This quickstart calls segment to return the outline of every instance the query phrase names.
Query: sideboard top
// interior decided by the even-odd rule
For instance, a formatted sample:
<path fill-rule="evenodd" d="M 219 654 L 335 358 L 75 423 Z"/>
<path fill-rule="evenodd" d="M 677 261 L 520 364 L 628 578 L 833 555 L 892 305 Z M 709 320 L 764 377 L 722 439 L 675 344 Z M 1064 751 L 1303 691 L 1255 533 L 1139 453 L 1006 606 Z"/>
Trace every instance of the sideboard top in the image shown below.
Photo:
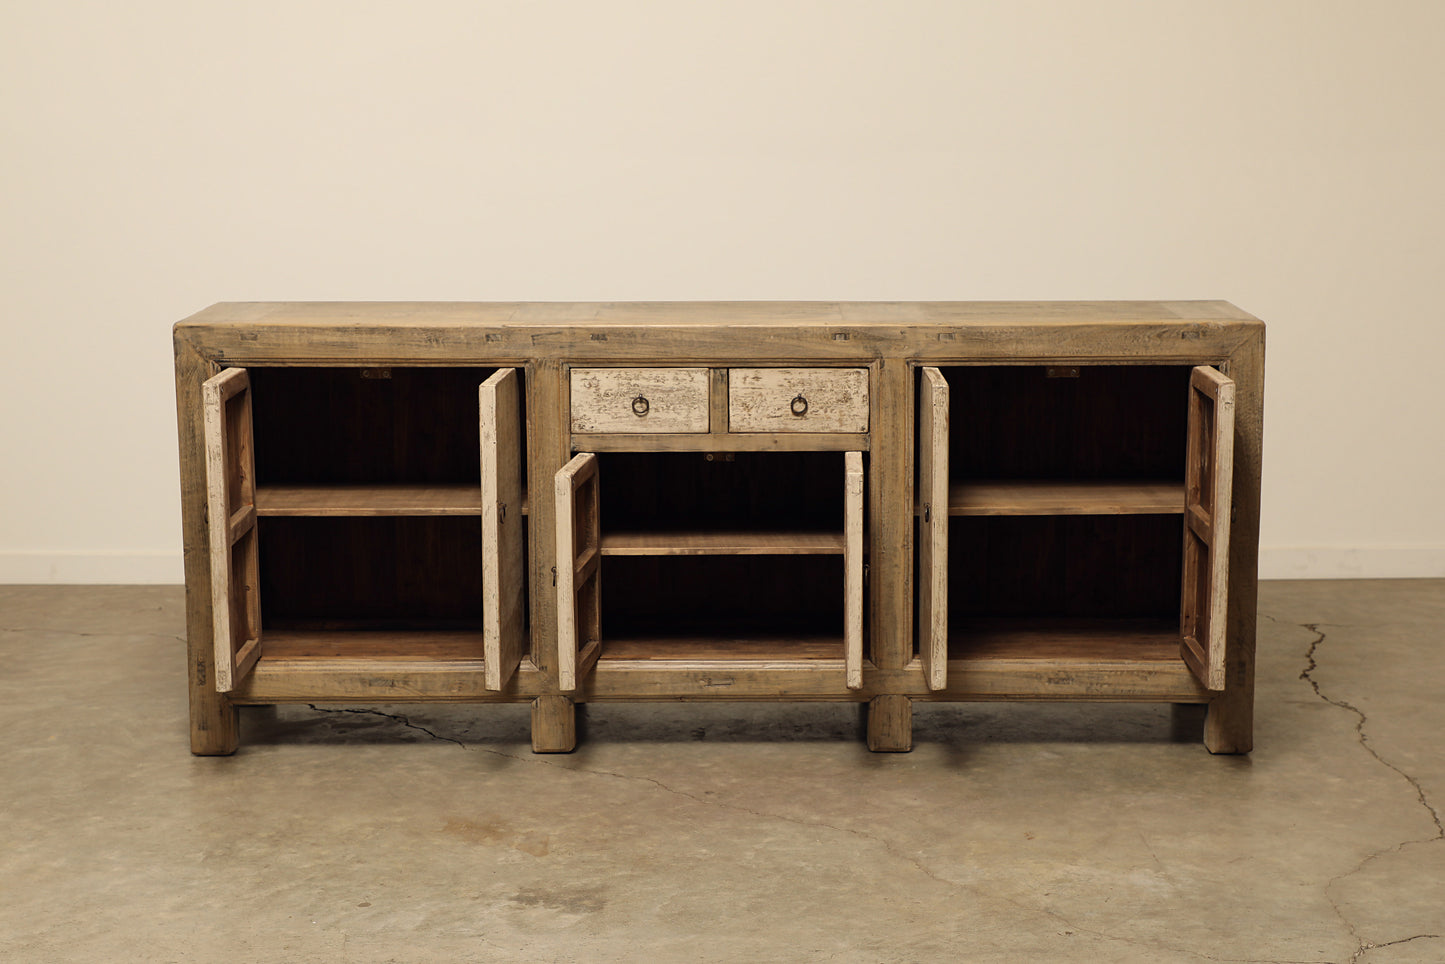
<path fill-rule="evenodd" d="M 1256 318 L 1224 301 L 960 302 L 745 302 L 219 302 L 178 323 L 177 329 L 236 325 L 306 327 L 437 327 L 678 326 L 695 325 L 789 327 L 868 325 L 913 326 L 1015 326 L 1026 325 L 1232 323 L 1261 324 Z"/>
<path fill-rule="evenodd" d="M 523 364 L 547 357 L 575 364 L 779 364 L 792 362 L 858 364 L 888 357 L 918 362 L 963 359 L 1094 361 L 1136 359 L 1210 365 L 1263 342 L 1263 324 L 1224 301 L 1104 301 L 1096 302 L 657 302 L 599 303 L 321 302 L 220 303 L 174 325 L 178 364 L 192 357 L 223 365 Z"/>

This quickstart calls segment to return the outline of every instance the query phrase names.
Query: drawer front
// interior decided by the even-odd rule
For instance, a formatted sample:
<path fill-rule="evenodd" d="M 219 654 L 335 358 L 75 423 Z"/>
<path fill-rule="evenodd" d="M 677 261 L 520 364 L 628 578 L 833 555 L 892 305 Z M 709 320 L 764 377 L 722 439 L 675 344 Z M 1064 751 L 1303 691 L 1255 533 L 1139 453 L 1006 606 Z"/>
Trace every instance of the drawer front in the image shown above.
<path fill-rule="evenodd" d="M 864 433 L 869 429 L 868 369 L 771 368 L 767 369 L 731 369 L 729 373 L 729 432 L 831 432 Z"/>
<path fill-rule="evenodd" d="M 708 370 L 701 368 L 571 369 L 571 431 L 576 434 L 621 433 L 706 433 L 709 427 L 708 408 Z"/>

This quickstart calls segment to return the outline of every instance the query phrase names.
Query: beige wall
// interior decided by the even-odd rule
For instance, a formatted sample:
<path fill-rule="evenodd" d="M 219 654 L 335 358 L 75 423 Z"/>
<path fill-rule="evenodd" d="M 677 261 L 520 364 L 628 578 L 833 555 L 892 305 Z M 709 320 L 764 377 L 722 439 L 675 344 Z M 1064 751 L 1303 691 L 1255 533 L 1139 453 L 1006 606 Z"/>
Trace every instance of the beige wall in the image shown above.
<path fill-rule="evenodd" d="M 1445 433 L 1442 422 L 1445 105 L 1445 2 L 1033 0 L 1029 2 L 620 2 L 220 3 L 7 1 L 0 10 L 0 305 L 0 581 L 179 581 L 180 566 L 169 324 L 212 301 L 258 299 L 948 299 L 1227 298 L 1270 323 L 1263 568 L 1266 576 L 1445 575 Z"/>

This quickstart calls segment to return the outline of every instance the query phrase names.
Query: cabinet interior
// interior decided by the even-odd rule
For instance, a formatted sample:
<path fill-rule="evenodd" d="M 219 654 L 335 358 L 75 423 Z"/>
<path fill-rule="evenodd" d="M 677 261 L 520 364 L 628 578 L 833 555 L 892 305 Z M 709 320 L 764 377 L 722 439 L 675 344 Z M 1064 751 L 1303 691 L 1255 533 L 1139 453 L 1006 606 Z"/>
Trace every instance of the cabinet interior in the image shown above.
<path fill-rule="evenodd" d="M 324 655 L 409 656 L 480 659 L 483 612 L 479 388 L 496 368 L 406 368 L 258 367 L 249 369 L 253 409 L 260 599 L 266 633 L 265 658 Z M 525 452 L 516 458 L 525 473 Z"/>
<path fill-rule="evenodd" d="M 249 369 L 253 394 L 257 485 L 314 484 L 384 485 L 479 484 L 478 388 L 496 368 L 432 368 L 428 367 L 354 368 L 257 367 Z"/>
<path fill-rule="evenodd" d="M 482 615 L 482 560 L 480 527 L 474 517 L 263 517 L 260 521 L 260 586 L 266 629 L 401 629 L 480 628 Z"/>
<path fill-rule="evenodd" d="M 1182 483 L 1186 446 L 1187 396 L 1192 366 L 1121 365 L 1117 366 L 957 366 L 940 368 L 949 386 L 950 410 L 949 461 L 951 481 L 1008 480 L 1164 480 Z"/>
<path fill-rule="evenodd" d="M 1183 542 L 1184 479 L 1190 366 L 957 366 L 940 368 L 948 388 L 948 540 L 947 589 L 949 658 L 1178 658 Z"/>
<path fill-rule="evenodd" d="M 599 459 L 601 555 L 605 557 L 600 579 L 602 658 L 840 658 L 843 654 L 844 614 L 844 453 L 811 451 L 776 453 L 607 453 Z"/>

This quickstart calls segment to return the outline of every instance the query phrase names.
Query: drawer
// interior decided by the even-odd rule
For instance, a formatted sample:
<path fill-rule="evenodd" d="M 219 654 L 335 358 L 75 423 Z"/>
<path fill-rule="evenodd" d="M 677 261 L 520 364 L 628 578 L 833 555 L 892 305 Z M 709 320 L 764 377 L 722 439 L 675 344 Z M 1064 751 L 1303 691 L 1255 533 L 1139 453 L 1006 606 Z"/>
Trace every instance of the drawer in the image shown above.
<path fill-rule="evenodd" d="M 575 369 L 571 369 L 571 431 L 576 434 L 621 433 L 705 433 L 709 430 L 708 399 L 709 374 L 706 368 L 613 368 Z"/>
<path fill-rule="evenodd" d="M 729 376 L 729 432 L 818 432 L 863 433 L 869 429 L 868 369 L 771 368 L 749 369 L 730 369 Z"/>

